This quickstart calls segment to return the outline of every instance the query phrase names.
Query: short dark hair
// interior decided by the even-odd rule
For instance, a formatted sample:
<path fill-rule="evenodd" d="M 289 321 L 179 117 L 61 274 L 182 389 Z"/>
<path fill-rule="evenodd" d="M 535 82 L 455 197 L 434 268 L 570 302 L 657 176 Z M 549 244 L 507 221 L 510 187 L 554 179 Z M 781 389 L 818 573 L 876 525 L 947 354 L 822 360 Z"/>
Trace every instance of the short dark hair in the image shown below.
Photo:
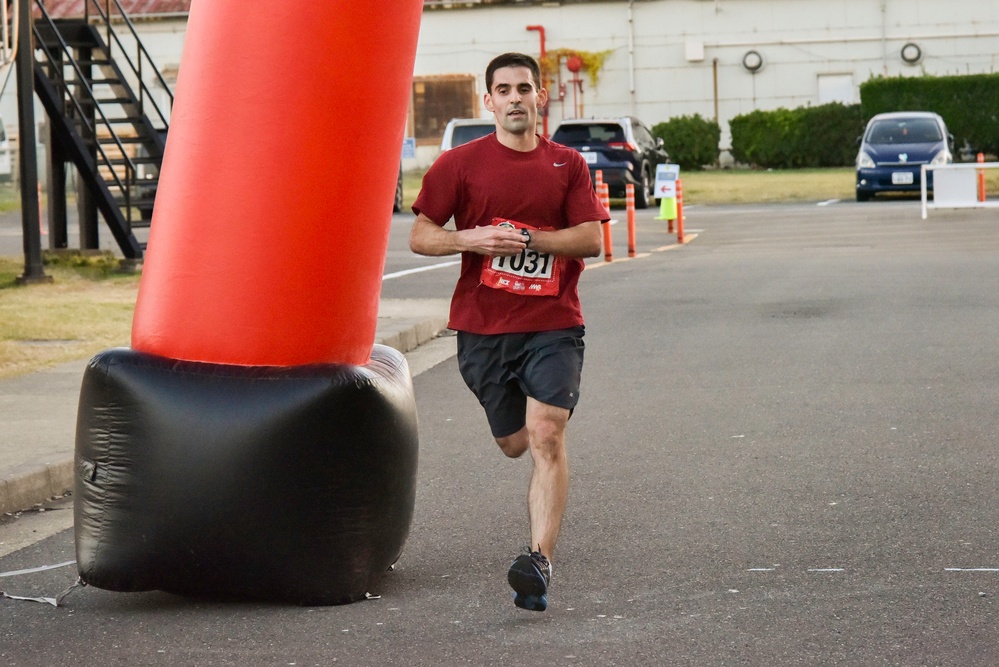
<path fill-rule="evenodd" d="M 495 57 L 487 66 L 485 75 L 488 94 L 492 92 L 493 77 L 496 70 L 506 67 L 524 67 L 530 70 L 535 85 L 540 91 L 541 85 L 541 76 L 540 67 L 537 61 L 532 57 L 522 53 L 510 52 Z"/>

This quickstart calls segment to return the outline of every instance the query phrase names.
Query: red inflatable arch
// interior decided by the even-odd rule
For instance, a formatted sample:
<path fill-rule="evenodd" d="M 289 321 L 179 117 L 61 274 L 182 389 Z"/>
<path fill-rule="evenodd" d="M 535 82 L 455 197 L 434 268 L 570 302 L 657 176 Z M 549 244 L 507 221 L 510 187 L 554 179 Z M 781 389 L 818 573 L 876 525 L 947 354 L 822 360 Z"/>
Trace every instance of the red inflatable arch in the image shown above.
<path fill-rule="evenodd" d="M 170 132 L 132 330 L 132 349 L 174 359 L 238 365 L 285 366 L 318 363 L 366 364 L 374 342 L 380 286 L 423 2 L 419 0 L 369 0 L 348 3 L 305 0 L 201 0 L 193 2 Z"/>
<path fill-rule="evenodd" d="M 333 605 L 365 599 L 401 553 L 414 515 L 419 442 L 413 382 L 404 355 L 374 342 L 380 285 L 423 1 L 414 0 L 195 0 L 192 6 L 164 165 L 133 325 L 132 349 L 116 348 L 97 354 L 84 372 L 77 422 L 74 497 L 76 560 L 82 583 L 114 591 L 160 590 L 214 599 L 252 599 Z"/>

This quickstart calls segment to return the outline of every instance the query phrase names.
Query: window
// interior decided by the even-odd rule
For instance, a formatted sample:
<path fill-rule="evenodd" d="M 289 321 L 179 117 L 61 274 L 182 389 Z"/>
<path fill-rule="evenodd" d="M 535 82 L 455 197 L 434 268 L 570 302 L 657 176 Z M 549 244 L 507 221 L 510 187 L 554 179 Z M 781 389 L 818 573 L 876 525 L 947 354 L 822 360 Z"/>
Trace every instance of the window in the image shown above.
<path fill-rule="evenodd" d="M 846 105 L 854 104 L 855 97 L 852 74 L 819 74 L 817 79 L 818 85 L 818 104 L 822 105 L 833 102 L 840 102 Z"/>
<path fill-rule="evenodd" d="M 453 118 L 464 118 L 477 117 L 477 100 L 475 90 L 475 77 L 471 75 L 451 75 L 447 76 L 418 77 L 413 80 L 413 134 L 418 144 L 440 143 L 446 124 Z"/>
<path fill-rule="evenodd" d="M 637 122 L 633 122 L 633 130 L 636 141 L 642 146 L 647 149 L 655 146 L 656 142 L 655 139 L 651 133 L 645 126 Z"/>

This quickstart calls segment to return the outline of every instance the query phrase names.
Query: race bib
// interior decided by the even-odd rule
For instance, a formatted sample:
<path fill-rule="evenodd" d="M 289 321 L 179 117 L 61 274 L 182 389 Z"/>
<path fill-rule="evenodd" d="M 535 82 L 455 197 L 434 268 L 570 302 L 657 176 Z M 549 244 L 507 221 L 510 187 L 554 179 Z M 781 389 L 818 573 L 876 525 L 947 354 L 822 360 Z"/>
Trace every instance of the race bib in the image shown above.
<path fill-rule="evenodd" d="M 504 290 L 516 294 L 535 296 L 558 296 L 560 287 L 561 258 L 527 248 L 518 255 L 497 257 L 493 257 L 484 262 L 481 273 L 481 283 L 491 288 Z M 520 222 L 494 217 L 491 223 L 496 226 L 531 230 L 535 228 Z"/>

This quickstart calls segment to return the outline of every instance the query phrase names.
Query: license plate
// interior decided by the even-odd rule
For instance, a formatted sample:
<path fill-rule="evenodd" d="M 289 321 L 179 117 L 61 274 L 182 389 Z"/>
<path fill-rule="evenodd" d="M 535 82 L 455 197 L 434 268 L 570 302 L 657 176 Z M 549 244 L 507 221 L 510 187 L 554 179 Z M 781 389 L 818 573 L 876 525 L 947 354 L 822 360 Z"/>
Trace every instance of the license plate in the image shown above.
<path fill-rule="evenodd" d="M 895 185 L 909 185 L 914 183 L 914 176 L 912 172 L 892 172 L 892 183 Z"/>
<path fill-rule="evenodd" d="M 587 164 L 596 164 L 597 160 L 597 152 L 581 152 L 584 159 Z"/>

